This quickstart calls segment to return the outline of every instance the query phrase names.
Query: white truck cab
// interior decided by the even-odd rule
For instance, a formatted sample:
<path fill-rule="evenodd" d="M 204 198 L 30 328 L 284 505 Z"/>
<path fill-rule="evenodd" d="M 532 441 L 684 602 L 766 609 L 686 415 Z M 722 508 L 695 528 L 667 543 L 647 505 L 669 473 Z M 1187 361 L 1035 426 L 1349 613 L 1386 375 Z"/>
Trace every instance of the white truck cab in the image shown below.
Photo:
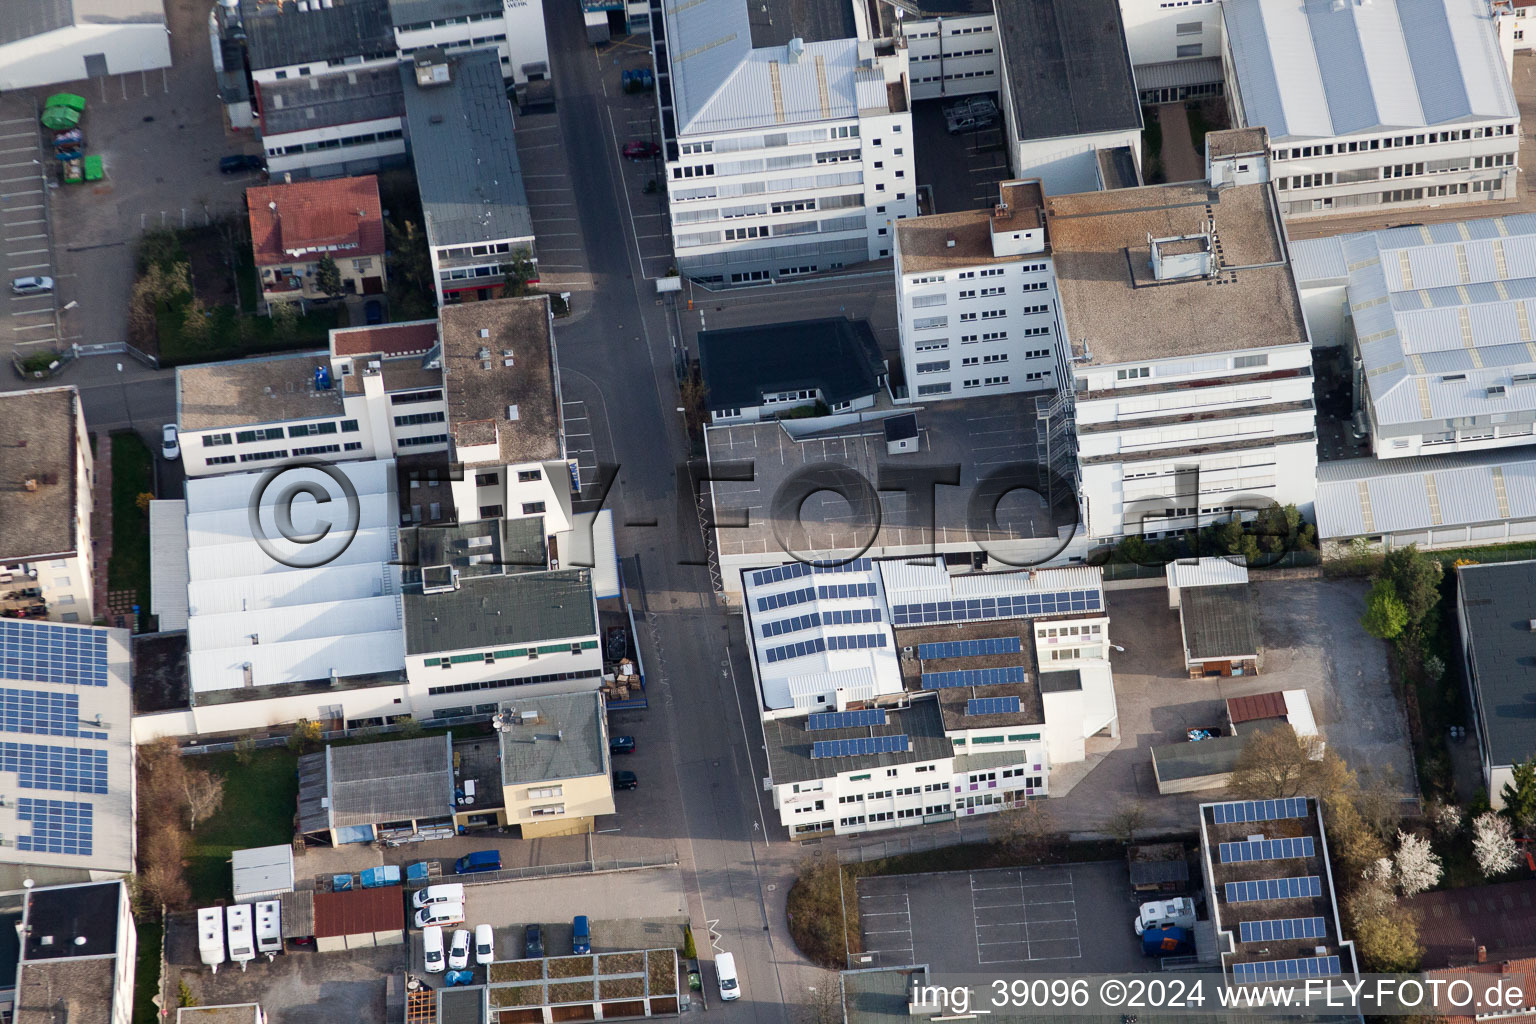
<path fill-rule="evenodd" d="M 1196 922 L 1196 913 L 1193 901 L 1188 896 L 1171 899 L 1147 902 L 1142 904 L 1134 926 L 1136 935 L 1141 936 L 1147 930 L 1173 926 L 1193 928 Z"/>

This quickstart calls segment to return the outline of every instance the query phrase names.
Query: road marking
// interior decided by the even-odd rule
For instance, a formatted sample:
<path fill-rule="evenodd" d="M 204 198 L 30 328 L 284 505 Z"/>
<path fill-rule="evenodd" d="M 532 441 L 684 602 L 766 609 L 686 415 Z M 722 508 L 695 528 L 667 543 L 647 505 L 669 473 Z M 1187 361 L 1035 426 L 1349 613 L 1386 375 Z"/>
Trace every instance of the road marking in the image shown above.
<path fill-rule="evenodd" d="M 16 331 L 38 329 L 51 329 L 53 325 L 51 324 L 42 324 L 38 325 L 14 327 L 11 330 Z"/>
<path fill-rule="evenodd" d="M 39 253 L 48 252 L 48 248 L 41 248 L 43 249 L 27 250 L 22 250 L 12 253 L 13 256 L 28 255 Z M 38 238 L 42 236 L 34 236 Z"/>

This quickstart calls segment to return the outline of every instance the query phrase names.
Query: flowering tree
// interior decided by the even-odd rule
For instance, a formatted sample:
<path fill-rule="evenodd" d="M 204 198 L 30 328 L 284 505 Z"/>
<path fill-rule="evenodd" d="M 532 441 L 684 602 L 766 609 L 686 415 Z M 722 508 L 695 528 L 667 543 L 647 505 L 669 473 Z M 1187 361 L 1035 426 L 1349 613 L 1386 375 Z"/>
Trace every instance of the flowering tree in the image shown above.
<path fill-rule="evenodd" d="M 1475 818 L 1472 823 L 1473 852 L 1479 867 L 1484 875 L 1490 877 L 1512 870 L 1519 862 L 1518 848 L 1513 838 L 1511 825 L 1508 820 L 1496 812 L 1488 811 Z"/>
<path fill-rule="evenodd" d="M 1442 861 L 1433 851 L 1427 839 L 1399 830 L 1397 834 L 1398 847 L 1395 857 L 1395 864 L 1398 888 L 1405 897 L 1410 897 L 1429 889 L 1438 883 L 1443 873 Z"/>
<path fill-rule="evenodd" d="M 1433 813 L 1431 817 L 1436 834 L 1445 839 L 1454 838 L 1461 830 L 1464 823 L 1464 817 L 1460 808 L 1452 804 L 1441 804 Z"/>

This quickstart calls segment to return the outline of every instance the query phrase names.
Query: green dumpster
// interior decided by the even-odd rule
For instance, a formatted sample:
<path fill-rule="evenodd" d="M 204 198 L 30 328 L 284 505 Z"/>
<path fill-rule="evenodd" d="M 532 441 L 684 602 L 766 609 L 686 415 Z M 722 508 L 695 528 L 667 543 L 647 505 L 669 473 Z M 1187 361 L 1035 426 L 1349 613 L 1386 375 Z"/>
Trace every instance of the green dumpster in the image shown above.
<path fill-rule="evenodd" d="M 90 155 L 85 157 L 84 162 L 83 174 L 85 181 L 98 181 L 104 177 L 103 161 L 101 155 Z"/>
<path fill-rule="evenodd" d="M 45 108 L 54 107 L 66 107 L 83 113 L 86 106 L 86 100 L 81 96 L 65 92 L 50 95 L 44 104 Z"/>
<path fill-rule="evenodd" d="M 64 131 L 78 126 L 80 119 L 80 111 L 71 107 L 63 106 L 54 106 L 46 109 L 42 114 L 41 121 L 44 126 L 53 131 Z"/>

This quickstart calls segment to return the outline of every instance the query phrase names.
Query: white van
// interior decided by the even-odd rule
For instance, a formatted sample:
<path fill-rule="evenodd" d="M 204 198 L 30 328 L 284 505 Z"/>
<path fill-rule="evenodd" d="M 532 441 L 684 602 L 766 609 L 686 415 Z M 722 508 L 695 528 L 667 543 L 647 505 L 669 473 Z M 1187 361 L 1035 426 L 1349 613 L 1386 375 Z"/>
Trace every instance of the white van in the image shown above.
<path fill-rule="evenodd" d="M 413 907 L 419 909 L 437 904 L 464 901 L 464 888 L 462 884 L 454 883 L 433 885 L 417 891 L 413 896 Z"/>
<path fill-rule="evenodd" d="M 443 931 L 440 926 L 433 925 L 425 928 L 423 932 L 424 958 L 424 965 L 426 973 L 438 973 L 444 971 L 445 967 L 444 940 Z"/>
<path fill-rule="evenodd" d="M 740 998 L 741 992 L 733 954 L 726 952 L 717 954 L 714 961 L 722 1000 L 727 1001 L 735 1000 Z"/>
<path fill-rule="evenodd" d="M 419 910 L 415 914 L 415 926 L 425 929 L 430 926 L 443 926 L 461 924 L 465 921 L 464 905 L 460 903 L 437 903 Z"/>

